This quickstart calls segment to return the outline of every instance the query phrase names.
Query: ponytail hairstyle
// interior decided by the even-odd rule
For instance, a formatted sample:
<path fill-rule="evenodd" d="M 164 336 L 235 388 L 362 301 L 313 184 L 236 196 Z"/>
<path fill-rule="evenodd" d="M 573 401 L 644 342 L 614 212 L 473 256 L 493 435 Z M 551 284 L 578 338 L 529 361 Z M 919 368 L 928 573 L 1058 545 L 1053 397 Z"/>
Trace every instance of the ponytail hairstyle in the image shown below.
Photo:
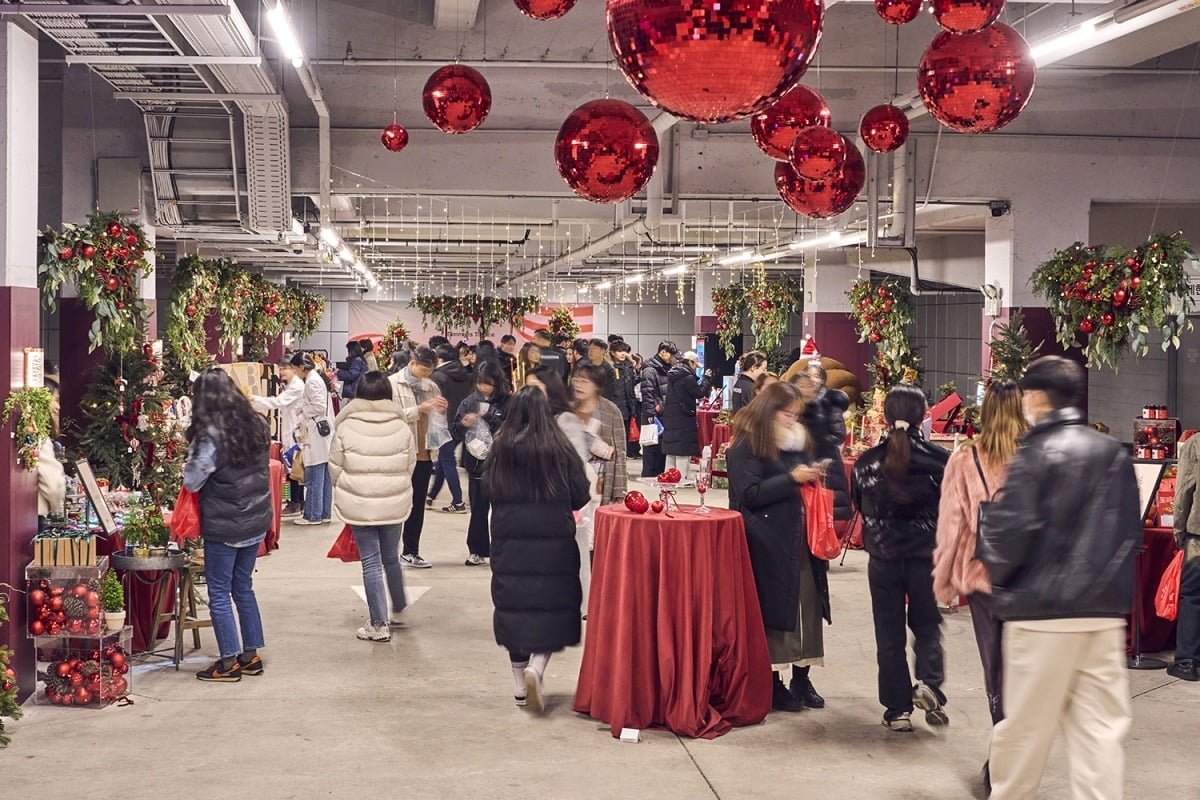
<path fill-rule="evenodd" d="M 923 392 L 916 386 L 909 384 L 900 384 L 889 390 L 884 405 L 884 416 L 890 430 L 885 444 L 886 452 L 882 467 L 885 481 L 893 498 L 902 501 L 907 499 L 906 480 L 911 461 L 911 432 L 920 428 L 927 409 L 927 403 Z"/>

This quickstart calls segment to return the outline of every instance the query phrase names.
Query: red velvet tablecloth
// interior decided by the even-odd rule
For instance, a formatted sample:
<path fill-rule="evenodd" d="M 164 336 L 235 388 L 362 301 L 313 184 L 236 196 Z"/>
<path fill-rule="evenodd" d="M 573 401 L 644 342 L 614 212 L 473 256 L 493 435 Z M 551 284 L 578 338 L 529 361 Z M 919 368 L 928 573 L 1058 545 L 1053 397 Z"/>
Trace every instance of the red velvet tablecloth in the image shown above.
<path fill-rule="evenodd" d="M 149 572 L 127 573 L 117 570 L 124 578 L 123 583 L 126 590 L 126 604 L 127 622 L 132 628 L 132 646 L 134 652 L 144 652 L 170 635 L 171 623 L 166 621 L 160 625 L 156 635 L 151 636 L 156 604 L 160 590 L 165 592 L 162 613 L 173 612 L 177 593 L 178 575 L 174 572 Z M 125 543 L 119 530 L 106 538 L 97 537 L 97 554 L 103 556 L 125 549 Z"/>
<path fill-rule="evenodd" d="M 598 508 L 595 521 L 595 550 L 585 648 L 573 709 L 609 723 L 614 737 L 625 727 L 640 729 L 661 727 L 688 737 L 715 738 L 735 727 L 760 723 L 771 708 L 771 667 L 740 513 L 715 508 L 708 516 L 685 512 L 669 518 L 662 514 L 636 515 L 617 504 Z"/>
<path fill-rule="evenodd" d="M 716 421 L 720 413 L 720 409 L 699 409 L 696 415 L 698 427 L 698 438 L 701 452 L 706 445 L 713 445 L 714 433 L 716 425 Z M 714 455 L 717 451 L 717 448 L 714 444 L 713 449 Z"/>
<path fill-rule="evenodd" d="M 1141 652 L 1150 653 L 1173 649 L 1175 645 L 1175 622 L 1158 617 L 1155 612 L 1155 597 L 1161 577 L 1175 554 L 1176 550 L 1172 528 L 1144 528 L 1144 549 L 1138 561 L 1138 581 L 1136 585 L 1140 591 L 1141 607 Z M 1128 635 L 1132 637 L 1132 626 L 1127 629 Z M 1132 640 L 1128 646 L 1132 653 Z"/>
<path fill-rule="evenodd" d="M 279 543 L 282 514 L 282 495 L 283 485 L 286 480 L 286 473 L 282 462 L 273 457 L 269 462 L 271 494 L 273 513 L 272 523 L 267 532 L 266 538 L 259 546 L 257 556 L 263 556 L 268 555 L 270 551 L 279 548 Z"/>

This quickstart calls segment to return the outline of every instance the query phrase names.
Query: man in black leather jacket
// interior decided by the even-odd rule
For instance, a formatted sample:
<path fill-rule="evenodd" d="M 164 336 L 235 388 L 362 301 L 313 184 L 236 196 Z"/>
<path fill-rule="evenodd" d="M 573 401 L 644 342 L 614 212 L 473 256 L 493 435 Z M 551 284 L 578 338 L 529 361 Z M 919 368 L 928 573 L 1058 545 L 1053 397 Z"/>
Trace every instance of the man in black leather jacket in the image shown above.
<path fill-rule="evenodd" d="M 1123 741 L 1131 723 L 1124 618 L 1130 607 L 1134 578 L 1134 556 L 1142 537 L 1139 498 L 1130 455 L 1118 441 L 1089 428 L 1078 404 L 1086 375 L 1076 363 L 1053 355 L 1033 362 L 1021 382 L 1024 411 L 1032 426 L 1012 462 L 1001 498 L 987 510 L 978 535 L 978 556 L 987 565 L 992 582 L 996 616 L 1004 620 L 1005 719 L 995 727 L 989 762 L 993 800 L 1035 797 L 1056 730 L 1061 727 L 1066 741 L 1074 797 L 1113 798 L 1122 797 Z"/>

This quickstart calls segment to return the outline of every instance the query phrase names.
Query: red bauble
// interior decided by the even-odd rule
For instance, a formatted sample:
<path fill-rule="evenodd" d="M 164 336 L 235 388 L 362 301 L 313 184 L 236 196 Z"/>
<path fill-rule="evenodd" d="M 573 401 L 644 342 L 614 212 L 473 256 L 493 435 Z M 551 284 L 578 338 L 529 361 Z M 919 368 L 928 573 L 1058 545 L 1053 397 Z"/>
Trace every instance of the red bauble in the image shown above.
<path fill-rule="evenodd" d="M 555 142 L 555 160 L 560 174 L 575 193 L 594 202 L 610 203 L 619 202 L 633 196 L 648 182 L 656 166 L 659 150 L 657 135 L 645 115 L 628 103 L 618 100 L 607 99 L 591 101 L 574 110 L 562 124 Z"/>
<path fill-rule="evenodd" d="M 90 259 L 93 258 L 96 252 L 96 247 L 90 244 L 86 244 L 82 246 L 80 253 L 81 252 L 82 257 Z"/>
<path fill-rule="evenodd" d="M 1114 314 L 1110 312 L 1104 312 L 1100 318 L 1102 325 L 1107 326 L 1112 326 L 1115 320 Z"/>
<path fill-rule="evenodd" d="M 381 133 L 381 143 L 388 150 L 392 152 L 398 152 L 404 149 L 408 142 L 409 138 L 407 130 L 402 126 L 395 122 L 384 128 Z"/>
<path fill-rule="evenodd" d="M 1130 284 L 1133 289 L 1137 289 L 1140 285 L 1141 281 L 1141 275 L 1134 275 L 1130 280 Z"/>
<path fill-rule="evenodd" d="M 577 0 L 513 0 L 516 6 L 520 12 L 534 19 L 541 20 L 547 20 L 556 19 L 564 15 L 573 8 Z"/>
<path fill-rule="evenodd" d="M 126 662 L 125 656 L 122 652 L 118 651 L 111 654 L 108 659 L 115 670 L 124 666 Z"/>
<path fill-rule="evenodd" d="M 682 473 L 676 468 L 672 467 L 667 469 L 659 478 L 660 482 L 671 483 L 679 483 L 682 479 Z"/>
<path fill-rule="evenodd" d="M 28 627 L 30 635 L 35 636 L 40 636 L 44 634 L 46 626 L 41 620 L 35 620 L 30 621 Z"/>
<path fill-rule="evenodd" d="M 1114 291 L 1112 301 L 1114 307 L 1119 307 L 1125 304 L 1128 297 L 1128 293 L 1126 289 L 1119 288 Z"/>
<path fill-rule="evenodd" d="M 69 676 L 71 672 L 71 667 L 69 663 L 65 661 L 62 661 L 55 664 L 53 668 L 56 676 L 60 678 L 65 678 Z"/>
<path fill-rule="evenodd" d="M 47 597 L 45 592 L 40 589 L 36 589 L 29 592 L 29 602 L 32 607 L 39 608 L 45 605 Z"/>
<path fill-rule="evenodd" d="M 802 130 L 814 125 L 829 126 L 831 114 L 825 101 L 817 92 L 801 84 L 797 84 L 772 105 L 752 117 L 751 130 L 755 142 L 768 156 L 784 162 L 789 159 L 789 150 L 797 134 Z"/>
<path fill-rule="evenodd" d="M 131 253 L 130 249 L 126 247 L 121 247 L 117 249 L 117 253 L 121 259 L 128 259 Z"/>
<path fill-rule="evenodd" d="M 62 591 L 60 590 L 56 595 L 52 591 L 52 595 L 49 601 L 48 606 L 52 612 L 60 612 L 63 607 Z"/>
<path fill-rule="evenodd" d="M 131 248 L 136 247 L 138 243 L 138 237 L 136 233 L 130 230 L 125 237 L 125 243 Z"/>
<path fill-rule="evenodd" d="M 440 68 L 429 77 L 422 92 L 423 107 L 428 118 L 443 132 L 458 134 L 465 133 L 475 129 L 485 120 L 491 108 L 492 98 L 490 87 L 482 74 L 471 67 L 455 64 Z"/>
<path fill-rule="evenodd" d="M 882 298 L 886 298 L 888 293 L 887 287 L 881 286 L 877 290 L 878 296 Z"/>
<path fill-rule="evenodd" d="M 115 239 L 121 236 L 123 232 L 122 226 L 117 221 L 113 221 L 107 224 L 106 231 L 109 236 Z"/>
<path fill-rule="evenodd" d="M 64 247 L 60 252 L 60 259 L 64 261 L 71 260 L 74 256 L 74 249 L 71 247 Z"/>
<path fill-rule="evenodd" d="M 979 32 L 996 21 L 1004 6 L 1004 0 L 931 0 L 931 6 L 934 18 L 942 28 L 952 33 L 965 34 Z"/>
<path fill-rule="evenodd" d="M 85 602 L 89 608 L 95 608 L 99 606 L 100 598 L 98 592 L 90 591 L 85 595 Z"/>
<path fill-rule="evenodd" d="M 872 108 L 865 113 L 860 123 L 859 130 L 865 145 L 870 149 L 877 152 L 890 152 L 896 150 L 906 142 L 910 127 L 909 121 L 903 111 L 890 104 L 884 104 Z"/>
<path fill-rule="evenodd" d="M 630 491 L 625 495 L 624 502 L 628 510 L 638 514 L 644 514 L 649 508 L 649 502 L 641 492 L 637 491 Z"/>
<path fill-rule="evenodd" d="M 117 279 L 113 277 L 109 277 L 105 284 L 107 290 L 111 292 L 112 291 L 116 291 L 119 287 L 119 283 Z"/>
<path fill-rule="evenodd" d="M 811 126 L 800 131 L 795 138 L 789 153 L 789 161 L 799 177 L 808 180 L 820 181 L 829 179 L 841 171 L 847 160 L 848 152 L 853 146 L 844 136 L 832 128 L 817 126 Z"/>
<path fill-rule="evenodd" d="M 665 510 L 665 506 L 663 502 L 659 500 L 656 500 L 651 503 L 651 510 L 655 513 L 661 513 Z"/>
<path fill-rule="evenodd" d="M 194 317 L 198 310 L 196 306 L 192 305 L 185 306 L 185 314 L 190 317 Z"/>
<path fill-rule="evenodd" d="M 923 102 L 932 115 L 944 125 L 959 132 L 976 133 L 994 131 L 1013 121 L 1025 106 L 1033 92 L 1036 78 L 1036 66 L 1027 43 L 1014 29 L 996 22 L 978 33 L 959 35 L 944 32 L 935 37 L 923 55 L 918 69 L 918 86 Z"/>
<path fill-rule="evenodd" d="M 776 164 L 775 175 L 776 187 L 784 201 L 797 213 L 813 218 L 828 218 L 844 212 L 851 207 L 865 184 L 866 170 L 862 156 L 855 147 L 851 146 L 843 169 L 827 181 L 808 181 L 798 176 L 790 164 L 781 162 Z"/>
<path fill-rule="evenodd" d="M 1082 320 L 1079 327 L 1080 331 L 1086 334 L 1091 334 L 1095 328 L 1095 322 L 1089 317 Z"/>
<path fill-rule="evenodd" d="M 607 0 L 606 15 L 610 45 L 619 66 L 633 87 L 653 104 L 677 116 L 697 122 L 721 122 L 740 119 L 763 110 L 793 86 L 803 74 L 819 43 L 824 9 L 820 0 Z"/>
<path fill-rule="evenodd" d="M 919 15 L 923 0 L 875 0 L 875 8 L 878 15 L 885 21 L 891 24 L 904 24 L 912 21 Z"/>
<path fill-rule="evenodd" d="M 92 693 L 82 686 L 79 686 L 73 689 L 73 697 L 75 705 L 85 705 L 92 701 Z"/>
<path fill-rule="evenodd" d="M 82 674 L 78 672 L 70 672 L 68 675 L 68 681 L 71 687 L 81 687 L 84 681 Z"/>
<path fill-rule="evenodd" d="M 882 335 L 878 332 L 872 332 L 870 335 L 870 341 L 874 343 L 880 343 L 882 340 Z"/>

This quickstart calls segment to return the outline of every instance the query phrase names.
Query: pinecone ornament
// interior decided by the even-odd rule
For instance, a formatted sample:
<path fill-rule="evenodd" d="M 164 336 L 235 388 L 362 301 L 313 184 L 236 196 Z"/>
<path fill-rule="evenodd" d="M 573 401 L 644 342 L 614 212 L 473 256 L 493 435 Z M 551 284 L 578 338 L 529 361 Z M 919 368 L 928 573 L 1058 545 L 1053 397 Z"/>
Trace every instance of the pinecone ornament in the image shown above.
<path fill-rule="evenodd" d="M 90 660 L 83 662 L 80 666 L 80 674 L 86 678 L 100 673 L 101 669 L 100 662 Z"/>
<path fill-rule="evenodd" d="M 87 580 L 85 585 L 89 591 L 99 591 L 101 586 L 100 579 L 92 578 Z"/>
<path fill-rule="evenodd" d="M 88 609 L 85 599 L 71 595 L 64 598 L 63 605 L 63 609 L 69 619 L 82 619 L 86 618 Z"/>
<path fill-rule="evenodd" d="M 71 688 L 67 679 L 54 676 L 48 676 L 45 681 L 45 690 L 48 695 L 53 694 L 62 695 L 70 692 Z"/>

